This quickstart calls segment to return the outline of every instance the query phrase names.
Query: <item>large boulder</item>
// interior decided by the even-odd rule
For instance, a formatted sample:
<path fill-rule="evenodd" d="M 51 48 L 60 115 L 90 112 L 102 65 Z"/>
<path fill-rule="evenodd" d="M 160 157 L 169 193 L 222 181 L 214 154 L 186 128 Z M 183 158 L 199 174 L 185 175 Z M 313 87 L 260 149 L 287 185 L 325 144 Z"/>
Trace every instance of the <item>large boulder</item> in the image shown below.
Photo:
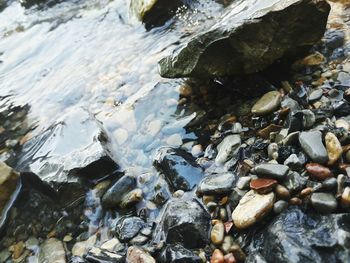
<path fill-rule="evenodd" d="M 322 263 L 349 262 L 350 254 L 350 214 L 333 214 L 329 215 L 309 214 L 304 213 L 300 208 L 292 207 L 281 214 L 277 217 L 266 227 L 252 237 L 252 241 L 249 247 L 249 256 L 246 262 L 262 262 L 260 263 L 269 262 L 294 263 L 300 262 L 307 263 Z"/>
<path fill-rule="evenodd" d="M 70 183 L 74 183 L 78 181 L 77 175 L 87 178 L 94 178 L 105 175 L 117 169 L 117 165 L 110 156 L 107 147 L 107 137 L 101 125 L 90 113 L 85 110 L 79 108 L 65 115 L 52 126 L 27 142 L 23 147 L 19 162 L 16 168 L 21 171 L 30 171 L 36 174 L 43 180 L 53 184 Z"/>
<path fill-rule="evenodd" d="M 247 0 L 245 1 L 234 1 L 219 18 L 215 19 L 211 22 L 203 23 L 203 27 L 185 44 L 180 46 L 171 56 L 164 58 L 159 62 L 160 68 L 160 74 L 164 77 L 174 78 L 179 77 L 204 77 L 254 73 L 262 70 L 284 56 L 293 55 L 312 46 L 323 36 L 330 8 L 329 4 L 324 0 Z"/>
<path fill-rule="evenodd" d="M 180 244 L 186 248 L 197 248 L 204 247 L 209 242 L 208 238 L 208 234 L 210 226 L 210 215 L 199 201 L 195 199 L 172 199 L 166 206 L 161 219 L 160 230 L 161 236 L 165 238 L 166 243 L 171 244 Z"/>

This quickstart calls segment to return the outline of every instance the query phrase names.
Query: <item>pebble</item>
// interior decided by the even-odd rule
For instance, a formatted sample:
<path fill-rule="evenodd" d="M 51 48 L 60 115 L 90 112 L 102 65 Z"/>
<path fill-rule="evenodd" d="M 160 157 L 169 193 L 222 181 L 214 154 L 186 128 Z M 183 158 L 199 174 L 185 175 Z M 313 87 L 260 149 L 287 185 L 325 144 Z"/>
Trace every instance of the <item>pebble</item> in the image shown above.
<path fill-rule="evenodd" d="M 316 192 L 318 193 L 313 193 L 311 196 L 311 203 L 314 209 L 322 213 L 331 213 L 335 211 L 337 207 L 337 201 L 333 195 L 329 193 L 322 193 Z"/>
<path fill-rule="evenodd" d="M 236 260 L 232 253 L 228 253 L 230 254 L 226 254 L 224 257 L 224 262 L 227 263 L 236 263 Z"/>
<path fill-rule="evenodd" d="M 250 188 L 254 190 L 260 194 L 265 194 L 271 192 L 275 187 L 278 183 L 277 181 L 273 179 L 268 179 L 261 178 L 257 179 L 251 180 L 250 184 Z"/>
<path fill-rule="evenodd" d="M 327 191 L 332 191 L 336 189 L 337 187 L 337 179 L 333 177 L 327 179 L 322 182 L 322 189 L 326 190 Z"/>
<path fill-rule="evenodd" d="M 309 163 L 307 164 L 306 165 L 306 169 L 309 174 L 310 172 L 310 175 L 312 178 L 317 180 L 322 181 L 333 176 L 329 168 L 321 165 L 317 163 Z"/>
<path fill-rule="evenodd" d="M 342 153 L 343 152 L 342 147 L 338 139 L 333 133 L 329 132 L 328 132 L 325 137 L 325 141 L 326 147 L 328 154 L 328 160 L 329 158 L 328 164 L 331 165 L 335 164 L 340 157 L 341 157 Z"/>
<path fill-rule="evenodd" d="M 50 238 L 43 243 L 40 248 L 39 257 L 39 262 L 47 262 L 62 263 L 66 263 L 66 259 L 65 250 L 63 245 L 62 242 L 54 238 Z"/>
<path fill-rule="evenodd" d="M 222 244 L 223 240 L 224 240 L 224 236 L 225 230 L 223 222 L 219 220 L 215 224 L 212 228 L 210 238 L 211 236 L 211 240 L 214 245 L 218 245 Z"/>
<path fill-rule="evenodd" d="M 241 137 L 238 135 L 228 135 L 230 136 L 226 136 L 221 143 L 217 146 L 218 152 L 218 153 L 215 159 L 216 164 L 222 164 L 226 162 L 239 147 L 241 144 Z"/>
<path fill-rule="evenodd" d="M 341 206 L 344 208 L 349 208 L 350 206 L 350 187 L 346 187 L 343 192 L 341 196 Z"/>
<path fill-rule="evenodd" d="M 269 160 L 270 159 L 277 159 L 278 157 L 278 150 L 279 148 L 277 143 L 272 143 L 270 144 L 269 145 L 267 149 L 268 153 Z"/>
<path fill-rule="evenodd" d="M 288 202 L 287 202 L 283 200 L 280 200 L 276 202 L 273 207 L 273 210 L 275 214 L 279 214 L 285 210 L 288 206 Z"/>
<path fill-rule="evenodd" d="M 83 257 L 88 251 L 89 249 L 93 247 L 96 242 L 97 237 L 95 236 L 97 235 L 94 235 L 90 237 L 85 241 L 83 241 L 75 243 L 72 249 L 72 255 L 75 256 Z"/>
<path fill-rule="evenodd" d="M 25 242 L 21 241 L 12 246 L 12 258 L 14 259 L 18 259 L 22 254 L 25 248 L 24 243 Z"/>
<path fill-rule="evenodd" d="M 196 157 L 196 158 L 204 154 L 203 150 L 203 146 L 199 144 L 197 144 L 193 146 L 191 150 L 191 152 L 192 156 Z"/>
<path fill-rule="evenodd" d="M 301 205 L 302 204 L 302 200 L 300 198 L 294 197 L 290 199 L 289 202 L 290 205 Z"/>
<path fill-rule="evenodd" d="M 128 248 L 127 253 L 127 262 L 134 263 L 156 263 L 155 259 L 148 253 L 142 249 L 134 246 L 132 246 Z"/>
<path fill-rule="evenodd" d="M 316 66 L 324 63 L 325 61 L 326 63 L 326 58 L 320 53 L 318 52 L 316 52 L 304 58 L 300 61 L 298 62 L 301 64 L 307 66 Z"/>
<path fill-rule="evenodd" d="M 307 197 L 313 193 L 313 189 L 314 188 L 308 187 L 304 189 L 300 192 L 300 196 L 301 198 L 305 198 Z"/>
<path fill-rule="evenodd" d="M 34 237 L 30 237 L 30 239 L 29 237 L 25 243 L 25 245 L 26 249 L 34 251 L 36 250 L 39 244 L 39 240 L 38 239 Z"/>
<path fill-rule="evenodd" d="M 221 174 L 213 174 L 205 176 L 198 185 L 197 192 L 200 195 L 223 194 L 224 194 L 232 192 L 234 185 L 235 181 L 236 183 L 237 177 L 232 173 L 223 173 Z"/>
<path fill-rule="evenodd" d="M 138 188 L 131 191 L 124 196 L 123 196 L 121 201 L 120 203 L 120 207 L 122 208 L 126 208 L 131 206 L 141 201 L 143 197 L 143 193 L 141 189 Z"/>
<path fill-rule="evenodd" d="M 301 169 L 302 167 L 302 163 L 301 161 L 296 154 L 292 154 L 284 161 L 284 165 L 288 166 L 291 170 L 297 171 Z"/>
<path fill-rule="evenodd" d="M 113 238 L 103 243 L 100 248 L 104 250 L 106 250 L 110 252 L 115 252 L 116 248 L 120 246 L 121 245 L 120 241 L 116 238 Z"/>
<path fill-rule="evenodd" d="M 276 195 L 278 199 L 287 200 L 291 199 L 290 198 L 290 193 L 288 189 L 282 185 L 281 186 L 280 184 L 276 186 L 275 191 Z"/>
<path fill-rule="evenodd" d="M 301 132 L 299 137 L 299 141 L 302 148 L 305 152 L 314 162 L 323 164 L 328 162 L 328 155 L 327 151 L 322 142 L 321 132 L 319 131 L 310 131 L 306 132 Z"/>
<path fill-rule="evenodd" d="M 231 246 L 230 251 L 234 256 L 237 261 L 241 262 L 245 262 L 246 258 L 246 256 L 244 252 L 240 246 L 236 243 L 235 243 Z"/>
<path fill-rule="evenodd" d="M 234 223 L 236 227 L 240 229 L 244 229 L 254 224 L 261 219 L 273 208 L 273 204 L 275 199 L 275 194 L 272 192 L 268 194 L 263 195 L 259 194 L 253 190 L 251 190 L 243 196 L 238 205 L 235 209 L 232 214 L 232 218 Z"/>
<path fill-rule="evenodd" d="M 291 112 L 296 111 L 297 111 L 301 109 L 299 103 L 293 99 L 288 96 L 285 96 L 282 102 L 281 103 L 281 107 L 284 108 L 289 108 Z"/>
<path fill-rule="evenodd" d="M 307 129 L 308 129 L 312 128 L 316 121 L 316 118 L 314 113 L 310 110 L 304 110 L 302 111 L 303 115 L 303 127 Z"/>
<path fill-rule="evenodd" d="M 252 177 L 250 176 L 242 176 L 244 177 L 239 177 L 238 182 L 237 180 L 236 186 L 238 189 L 245 190 L 249 188 L 249 184 L 252 179 Z"/>
<path fill-rule="evenodd" d="M 289 171 L 289 167 L 284 165 L 279 164 L 265 163 L 264 164 L 260 164 L 254 167 L 253 171 L 259 176 L 272 178 L 273 179 L 279 180 L 283 180 L 288 172 Z"/>
<path fill-rule="evenodd" d="M 311 103 L 316 101 L 320 99 L 321 98 L 323 94 L 323 90 L 321 89 L 316 89 L 312 91 L 309 96 L 309 102 L 311 102 Z"/>
<path fill-rule="evenodd" d="M 252 108 L 251 112 L 256 115 L 260 116 L 262 115 L 266 115 L 274 111 L 280 106 L 281 100 L 281 94 L 277 91 L 270 91 L 262 96 L 255 104 Z"/>
<path fill-rule="evenodd" d="M 210 260 L 210 263 L 224 263 L 224 256 L 222 252 L 218 249 L 215 249 Z"/>
<path fill-rule="evenodd" d="M 337 196 L 339 196 L 343 193 L 344 189 L 344 185 L 346 178 L 344 174 L 339 174 L 337 177 Z"/>
<path fill-rule="evenodd" d="M 232 236 L 228 235 L 226 236 L 225 236 L 221 246 L 221 250 L 226 254 L 228 254 L 230 251 L 230 249 L 234 243 L 234 240 Z"/>

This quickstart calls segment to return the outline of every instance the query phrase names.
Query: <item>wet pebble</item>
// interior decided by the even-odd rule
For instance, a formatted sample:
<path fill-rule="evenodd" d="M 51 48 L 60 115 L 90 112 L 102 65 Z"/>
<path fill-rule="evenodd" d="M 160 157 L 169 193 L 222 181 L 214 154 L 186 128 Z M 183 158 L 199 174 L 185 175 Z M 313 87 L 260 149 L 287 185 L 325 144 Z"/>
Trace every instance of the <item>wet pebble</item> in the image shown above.
<path fill-rule="evenodd" d="M 236 187 L 239 189 L 244 190 L 249 188 L 249 184 L 252 179 L 252 177 L 250 176 L 242 176 L 244 177 L 239 177 L 238 182 L 237 180 Z"/>
<path fill-rule="evenodd" d="M 40 262 L 49 262 L 62 263 L 66 263 L 66 255 L 64 247 L 61 241 L 58 240 L 54 238 L 51 238 L 47 240 L 40 246 L 39 259 Z"/>
<path fill-rule="evenodd" d="M 343 128 L 345 131 L 349 131 L 350 127 L 349 123 L 345 120 L 343 119 L 339 119 L 335 121 L 335 124 L 336 128 Z"/>
<path fill-rule="evenodd" d="M 303 127 L 307 129 L 310 129 L 315 124 L 316 120 L 315 114 L 310 110 L 304 110 L 302 111 L 303 115 Z"/>
<path fill-rule="evenodd" d="M 210 236 L 211 238 L 211 240 L 214 245 L 218 245 L 222 244 L 222 243 L 224 239 L 224 231 L 225 233 L 224 225 L 222 221 L 217 221 L 212 228 Z"/>
<path fill-rule="evenodd" d="M 328 160 L 329 158 L 328 164 L 331 165 L 335 164 L 340 157 L 341 157 L 343 150 L 341 145 L 338 139 L 333 133 L 329 132 L 328 132 L 325 137 L 326 148 L 328 153 Z"/>
<path fill-rule="evenodd" d="M 305 152 L 314 162 L 323 164 L 328 162 L 328 155 L 327 151 L 322 142 L 321 132 L 317 131 L 310 131 L 306 132 L 302 132 L 299 137 L 299 141 L 302 148 Z"/>
<path fill-rule="evenodd" d="M 155 259 L 148 253 L 144 250 L 135 246 L 132 246 L 128 248 L 127 253 L 127 262 L 138 263 L 156 263 Z"/>
<path fill-rule="evenodd" d="M 252 108 L 251 112 L 256 115 L 265 115 L 270 113 L 277 109 L 280 105 L 281 101 L 281 94 L 277 91 L 270 91 L 262 96 L 255 104 Z"/>
<path fill-rule="evenodd" d="M 289 167 L 284 165 L 279 164 L 265 163 L 263 164 L 258 164 L 258 165 L 254 167 L 253 171 L 259 176 L 263 177 L 267 177 L 272 178 L 278 180 L 283 180 L 288 172 L 289 171 Z"/>
<path fill-rule="evenodd" d="M 199 184 L 198 183 L 197 193 L 201 195 L 223 194 L 229 193 L 232 191 L 234 184 L 237 180 L 237 177 L 232 173 L 223 173 L 221 174 L 215 174 L 209 175 L 203 178 Z"/>
<path fill-rule="evenodd" d="M 111 186 L 103 196 L 102 200 L 102 204 L 106 207 L 115 207 L 120 205 L 126 195 L 136 187 L 136 180 L 134 177 L 130 176 L 123 176 L 113 185 Z"/>
<path fill-rule="evenodd" d="M 269 144 L 269 145 L 267 149 L 268 153 L 269 160 L 270 159 L 276 159 L 274 160 L 278 159 L 278 150 L 279 148 L 277 143 L 273 143 Z"/>
<path fill-rule="evenodd" d="M 312 91 L 309 96 L 309 100 L 310 102 L 314 102 L 318 100 L 322 97 L 323 93 L 323 90 L 321 89 L 316 89 Z"/>
<path fill-rule="evenodd" d="M 285 210 L 288 206 L 288 202 L 287 202 L 283 200 L 280 200 L 276 202 L 273 207 L 273 210 L 275 214 L 279 214 Z"/>
<path fill-rule="evenodd" d="M 290 199 L 290 193 L 288 189 L 284 186 L 279 184 L 279 185 L 276 186 L 275 191 L 276 195 L 278 199 L 286 200 Z"/>
<path fill-rule="evenodd" d="M 222 252 L 218 249 L 215 249 L 211 257 L 210 262 L 211 263 L 224 263 L 224 256 Z"/>
<path fill-rule="evenodd" d="M 230 136 L 226 136 L 221 143 L 217 146 L 218 152 L 217 157 L 216 155 L 215 162 L 218 164 L 222 164 L 226 162 L 238 148 L 239 147 L 241 143 L 241 139 L 239 135 L 228 135 Z"/>
<path fill-rule="evenodd" d="M 232 214 L 232 218 L 234 223 L 236 227 L 240 229 L 244 229 L 254 224 L 261 219 L 273 208 L 273 204 L 275 199 L 275 194 L 272 192 L 268 194 L 263 195 L 259 194 L 253 190 L 251 190 L 243 196 L 238 205 L 235 209 Z"/>
<path fill-rule="evenodd" d="M 236 263 L 236 260 L 232 253 L 228 253 L 230 254 L 226 254 L 224 257 L 224 262 L 227 263 Z"/>
<path fill-rule="evenodd" d="M 306 169 L 312 178 L 317 180 L 322 181 L 333 176 L 329 168 L 324 166 L 317 163 L 310 163 L 306 165 Z"/>
<path fill-rule="evenodd" d="M 350 206 L 350 187 L 346 187 L 343 192 L 341 196 L 341 206 L 344 208 L 349 208 Z"/>
<path fill-rule="evenodd" d="M 100 248 L 107 251 L 112 252 L 117 251 L 122 245 L 118 239 L 117 238 L 113 238 L 103 243 Z"/>
<path fill-rule="evenodd" d="M 302 167 L 302 163 L 301 161 L 296 154 L 292 154 L 284 161 L 284 165 L 288 166 L 291 170 L 297 171 L 301 169 Z"/>
<path fill-rule="evenodd" d="M 337 207 L 337 202 L 335 198 L 332 194 L 326 193 L 322 193 L 316 192 L 318 193 L 313 193 L 311 196 L 311 203 L 314 209 L 322 213 L 331 213 L 335 211 Z"/>
<path fill-rule="evenodd" d="M 254 179 L 250 181 L 250 188 L 254 190 L 260 194 L 265 194 L 270 192 L 274 189 L 278 182 L 276 180 L 272 179 L 257 178 L 259 179 Z"/>

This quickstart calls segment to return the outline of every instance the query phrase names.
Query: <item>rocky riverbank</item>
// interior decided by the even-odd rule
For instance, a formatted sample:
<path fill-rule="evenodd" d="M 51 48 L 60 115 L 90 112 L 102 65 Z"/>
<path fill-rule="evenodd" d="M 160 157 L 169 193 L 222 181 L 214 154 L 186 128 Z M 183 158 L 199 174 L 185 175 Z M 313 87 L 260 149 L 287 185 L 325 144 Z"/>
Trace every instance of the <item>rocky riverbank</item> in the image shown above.
<path fill-rule="evenodd" d="M 349 30 L 350 22 L 350 3 L 333 2 L 324 37 L 318 41 L 325 26 L 321 23 L 312 40 L 298 39 L 303 50 L 306 42 L 311 49 L 291 65 L 282 60 L 268 67 L 281 53 L 263 53 L 271 59 L 258 61 L 255 68 L 245 65 L 242 71 L 251 73 L 264 68 L 264 72 L 241 76 L 223 76 L 229 71 L 211 71 L 223 60 L 212 61 L 213 42 L 202 42 L 203 50 L 195 48 L 200 54 L 191 54 L 199 59 L 192 66 L 182 58 L 192 44 L 196 47 L 204 35 L 193 35 L 189 42 L 165 60 L 171 76 L 212 76 L 208 79 L 190 79 L 158 84 L 155 92 L 129 109 L 117 113 L 100 111 L 97 115 L 81 108 L 63 113 L 56 124 L 37 134 L 34 127 L 27 123 L 28 108 L 8 107 L 13 111 L 0 112 L 1 126 L 0 201 L 1 219 L 0 262 L 106 263 L 111 262 L 145 263 L 162 262 L 228 263 L 245 262 L 348 262 L 350 251 L 350 60 Z M 173 6 L 161 5 L 163 30 L 175 25 L 180 6 L 188 3 L 180 1 Z M 303 12 L 305 4 L 323 18 L 328 15 L 329 8 L 325 1 L 291 1 L 291 7 Z M 260 21 L 281 25 L 280 14 L 292 15 L 277 3 L 273 8 L 273 17 L 263 12 L 255 18 L 254 27 L 261 25 Z M 148 7 L 143 8 L 137 19 L 143 19 L 148 29 L 156 26 Z M 212 7 L 220 4 L 219 24 L 228 19 L 224 8 L 232 8 L 231 3 L 206 3 Z M 176 93 L 177 99 L 154 105 L 168 93 Z M 278 39 L 263 47 L 274 50 L 271 43 L 283 43 L 283 36 L 274 36 Z M 250 54 L 245 53 L 242 60 L 254 64 Z M 228 39 L 237 37 L 238 32 L 231 28 Z M 182 15 L 193 12 L 190 3 Z M 116 117 L 114 121 L 105 122 L 108 116 Z M 141 7 L 133 3 L 133 13 Z M 288 42 L 283 52 L 291 51 Z M 296 38 L 295 32 L 287 37 Z"/>

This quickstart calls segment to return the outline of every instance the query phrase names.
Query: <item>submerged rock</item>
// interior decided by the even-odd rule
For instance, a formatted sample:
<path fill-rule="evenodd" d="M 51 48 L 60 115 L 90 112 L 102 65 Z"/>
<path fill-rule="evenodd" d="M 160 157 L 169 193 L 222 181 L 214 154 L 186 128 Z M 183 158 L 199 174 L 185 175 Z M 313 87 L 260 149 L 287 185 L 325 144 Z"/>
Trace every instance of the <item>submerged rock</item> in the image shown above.
<path fill-rule="evenodd" d="M 250 252 L 246 262 L 250 263 L 257 262 L 270 262 L 293 263 L 301 262 L 310 263 L 325 263 L 348 262 L 350 254 L 349 243 L 350 234 L 349 230 L 350 214 L 334 214 L 325 216 L 317 214 L 306 214 L 297 207 L 291 207 L 278 216 L 266 227 L 252 237 L 249 249 Z"/>
<path fill-rule="evenodd" d="M 208 242 L 208 234 L 210 226 L 210 216 L 203 206 L 195 199 L 189 200 L 177 199 L 173 199 L 166 205 L 162 219 L 161 231 L 165 238 L 166 243 L 173 244 L 179 243 L 186 248 L 197 248 L 204 247 Z"/>
<path fill-rule="evenodd" d="M 222 164 L 226 162 L 238 149 L 241 144 L 241 139 L 239 135 L 228 135 L 230 136 L 226 136 L 221 143 L 217 146 L 218 152 L 217 157 L 216 155 L 215 162 L 218 164 Z"/>
<path fill-rule="evenodd" d="M 160 67 L 160 74 L 164 77 L 197 77 L 220 76 L 254 73 L 262 70 L 285 55 L 295 54 L 302 49 L 309 48 L 323 36 L 330 8 L 329 4 L 322 0 L 261 0 L 257 2 L 249 0 L 250 1 L 235 1 L 226 8 L 226 12 L 212 23 L 207 25 L 185 45 L 176 50 L 173 55 L 162 59 L 159 63 Z"/>
<path fill-rule="evenodd" d="M 234 185 L 237 180 L 237 175 L 236 175 L 232 173 L 225 173 L 221 174 L 212 174 L 205 177 L 202 180 L 199 184 L 197 190 L 198 194 L 203 195 L 222 194 L 226 194 L 232 192 Z"/>
<path fill-rule="evenodd" d="M 108 152 L 106 134 L 99 122 L 86 111 L 80 108 L 64 116 L 54 125 L 37 136 L 33 138 L 24 144 L 17 169 L 23 171 L 29 170 L 39 176 L 42 180 L 53 183 L 78 182 L 78 175 L 87 178 L 95 178 L 107 175 L 118 168 L 117 164 L 112 160 Z"/>
<path fill-rule="evenodd" d="M 174 191 L 179 190 L 189 191 L 196 185 L 197 185 L 203 176 L 203 172 L 201 167 L 197 165 L 193 156 L 184 151 L 180 149 L 170 148 L 167 147 L 159 149 L 159 150 L 155 158 L 153 165 L 164 175 L 166 180 L 170 186 Z"/>

